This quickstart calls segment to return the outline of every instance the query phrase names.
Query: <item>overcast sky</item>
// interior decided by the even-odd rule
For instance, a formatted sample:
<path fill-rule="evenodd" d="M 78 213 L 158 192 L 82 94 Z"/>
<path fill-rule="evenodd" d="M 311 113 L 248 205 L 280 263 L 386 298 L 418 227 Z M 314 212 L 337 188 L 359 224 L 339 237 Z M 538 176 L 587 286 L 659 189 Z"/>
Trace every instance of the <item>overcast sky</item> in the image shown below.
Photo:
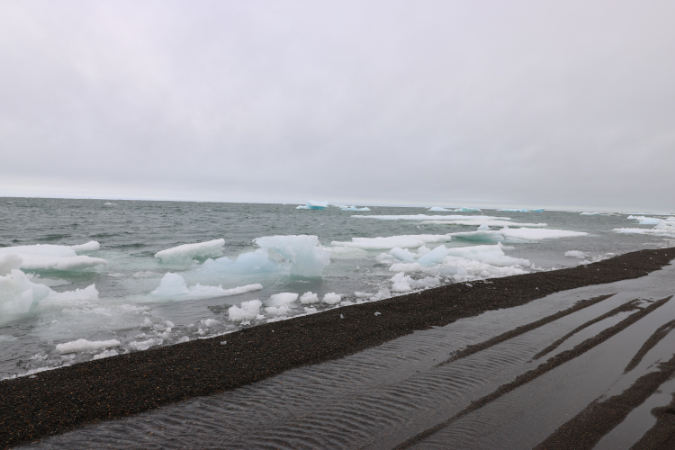
<path fill-rule="evenodd" d="M 675 2 L 640 0 L 483 1 L 479 0 L 291 1 L 55 1 L 0 0 L 0 196 L 27 196 L 170 199 L 217 201 L 302 202 L 310 199 L 355 204 L 416 204 L 420 205 L 675 210 Z"/>

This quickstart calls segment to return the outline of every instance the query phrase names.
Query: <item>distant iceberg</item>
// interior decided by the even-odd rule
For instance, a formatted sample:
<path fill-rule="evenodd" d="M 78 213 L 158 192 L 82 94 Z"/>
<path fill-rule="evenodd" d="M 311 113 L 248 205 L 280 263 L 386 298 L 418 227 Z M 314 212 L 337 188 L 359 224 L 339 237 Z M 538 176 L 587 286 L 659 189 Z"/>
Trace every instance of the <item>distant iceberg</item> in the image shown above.
<path fill-rule="evenodd" d="M 368 207 L 356 208 L 358 207 L 352 206 L 344 206 L 340 208 L 342 212 L 343 211 L 371 211 Z"/>
<path fill-rule="evenodd" d="M 328 202 L 315 201 L 312 200 L 308 201 L 306 205 L 300 205 L 295 209 L 310 210 L 324 210 L 329 207 Z"/>
<path fill-rule="evenodd" d="M 454 210 L 447 209 L 440 207 L 436 206 L 428 209 L 429 212 L 451 212 Z"/>

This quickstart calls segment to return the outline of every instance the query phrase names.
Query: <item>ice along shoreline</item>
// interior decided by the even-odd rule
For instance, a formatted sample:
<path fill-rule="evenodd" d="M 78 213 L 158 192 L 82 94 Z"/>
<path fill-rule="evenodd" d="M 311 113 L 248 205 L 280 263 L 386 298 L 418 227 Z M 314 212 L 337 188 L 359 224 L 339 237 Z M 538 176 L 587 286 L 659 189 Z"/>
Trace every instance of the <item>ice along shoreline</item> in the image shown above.
<path fill-rule="evenodd" d="M 453 284 L 371 303 L 366 303 L 249 328 L 221 337 L 190 342 L 88 362 L 20 378 L 0 382 L 0 447 L 6 448 L 70 430 L 85 424 L 127 416 L 193 397 L 211 394 L 243 386 L 303 365 L 314 364 L 347 356 L 421 329 L 443 325 L 490 310 L 515 307 L 556 292 L 585 286 L 641 277 L 668 264 L 675 256 L 675 248 L 633 252 L 588 265 L 548 272 L 533 273 L 468 284 Z"/>

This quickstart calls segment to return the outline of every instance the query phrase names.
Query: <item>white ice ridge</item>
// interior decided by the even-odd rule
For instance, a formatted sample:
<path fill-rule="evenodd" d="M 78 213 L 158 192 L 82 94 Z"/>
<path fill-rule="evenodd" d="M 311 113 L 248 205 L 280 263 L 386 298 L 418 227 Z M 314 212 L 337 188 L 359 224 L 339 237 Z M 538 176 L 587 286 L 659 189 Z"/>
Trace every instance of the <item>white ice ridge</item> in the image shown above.
<path fill-rule="evenodd" d="M 366 207 L 359 208 L 354 206 L 344 206 L 340 208 L 342 212 L 343 211 L 361 211 L 365 212 L 367 211 L 371 211 L 370 208 Z"/>
<path fill-rule="evenodd" d="M 630 215 L 628 218 L 640 220 L 640 224 L 655 224 L 654 228 L 622 228 L 614 229 L 615 232 L 627 234 L 638 234 L 659 236 L 670 237 L 675 236 L 675 217 L 670 217 L 666 219 L 658 219 L 640 216 L 636 217 Z"/>
<path fill-rule="evenodd" d="M 419 247 L 428 243 L 434 243 L 447 242 L 451 241 L 452 237 L 448 235 L 401 235 L 397 236 L 368 238 L 352 238 L 352 242 L 333 241 L 331 244 L 336 247 L 348 247 L 357 248 L 365 250 L 392 249 L 396 247 L 403 248 Z"/>
<path fill-rule="evenodd" d="M 437 215 L 417 214 L 415 215 L 354 215 L 350 217 L 365 219 L 390 220 L 428 221 L 430 220 L 437 221 L 470 221 L 475 224 L 476 222 L 480 223 L 492 220 L 511 220 L 506 217 L 501 217 L 481 215 L 470 216 L 468 215 Z"/>
<path fill-rule="evenodd" d="M 295 209 L 316 210 L 323 210 L 327 208 L 328 206 L 328 202 L 309 200 L 306 205 L 300 205 Z"/>
<path fill-rule="evenodd" d="M 307 235 L 291 235 L 289 236 L 270 236 L 254 239 L 254 242 L 266 251 L 272 250 L 288 261 L 292 262 L 291 272 L 291 276 L 295 276 L 309 278 L 314 278 L 321 277 L 323 270 L 330 262 L 330 250 L 325 249 L 320 243 L 317 236 Z"/>
<path fill-rule="evenodd" d="M 0 248 L 0 257 L 12 254 L 18 256 L 21 260 L 20 268 L 27 270 L 79 270 L 102 265 L 108 265 L 107 261 L 103 259 L 86 256 L 78 256 L 76 252 L 91 251 L 99 250 L 100 246 L 97 241 L 91 241 L 85 244 L 73 246 L 41 244 L 24 246 L 8 247 Z"/>
<path fill-rule="evenodd" d="M 84 339 L 79 339 L 74 341 L 64 343 L 56 345 L 56 350 L 64 354 L 91 351 L 95 351 L 118 347 L 121 345 L 120 341 L 113 339 L 114 340 L 98 341 L 91 341 Z"/>
<path fill-rule="evenodd" d="M 214 240 L 191 244 L 186 244 L 160 251 L 154 257 L 160 259 L 162 263 L 188 263 L 197 258 L 205 258 L 222 256 L 223 251 L 223 247 L 225 243 L 224 239 L 216 239 Z"/>
<path fill-rule="evenodd" d="M 589 233 L 566 230 L 535 228 L 513 228 L 505 227 L 499 230 L 490 230 L 486 227 L 482 227 L 477 230 L 470 232 L 461 232 L 451 233 L 449 234 L 457 239 L 474 242 L 492 243 L 501 242 L 521 243 L 524 242 L 534 242 L 546 239 L 557 239 L 561 238 L 585 236 Z"/>
<path fill-rule="evenodd" d="M 543 209 L 501 209 L 498 211 L 507 212 L 519 212 L 523 213 L 534 212 L 542 212 L 545 210 Z"/>
<path fill-rule="evenodd" d="M 216 286 L 204 286 L 198 283 L 194 286 L 188 287 L 183 277 L 178 274 L 169 272 L 164 275 L 158 288 L 151 292 L 151 296 L 163 300 L 188 300 L 208 298 L 213 298 L 225 296 L 231 296 L 253 291 L 260 290 L 264 287 L 260 284 L 253 284 L 237 287 L 230 289 L 223 289 L 222 285 Z"/>

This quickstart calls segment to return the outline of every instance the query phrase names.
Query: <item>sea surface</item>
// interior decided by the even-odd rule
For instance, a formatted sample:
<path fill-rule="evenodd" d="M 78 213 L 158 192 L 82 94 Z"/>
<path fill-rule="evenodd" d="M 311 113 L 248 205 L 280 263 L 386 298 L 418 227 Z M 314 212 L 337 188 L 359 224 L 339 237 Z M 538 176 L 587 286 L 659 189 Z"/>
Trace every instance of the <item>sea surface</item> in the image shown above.
<path fill-rule="evenodd" d="M 633 212 L 608 213 L 548 211 L 461 210 L 431 211 L 427 208 L 368 206 L 369 212 L 331 206 L 319 210 L 297 209 L 299 205 L 14 198 L 0 198 L 0 378 L 26 375 L 74 363 L 198 339 L 222 335 L 246 327 L 351 304 L 372 301 L 446 284 L 574 266 L 637 250 L 675 245 L 675 216 Z"/>

